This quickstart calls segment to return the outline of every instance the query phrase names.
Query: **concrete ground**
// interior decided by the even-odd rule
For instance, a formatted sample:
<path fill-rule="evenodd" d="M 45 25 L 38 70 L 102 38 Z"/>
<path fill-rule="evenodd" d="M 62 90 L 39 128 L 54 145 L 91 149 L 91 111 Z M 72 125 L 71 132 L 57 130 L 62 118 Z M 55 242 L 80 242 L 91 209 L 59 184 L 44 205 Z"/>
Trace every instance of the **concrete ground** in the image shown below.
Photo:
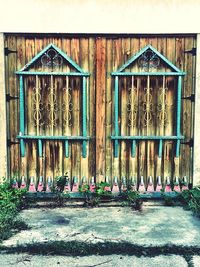
<path fill-rule="evenodd" d="M 130 207 L 109 207 L 87 208 L 74 207 L 52 208 L 34 208 L 25 210 L 21 212 L 21 216 L 29 225 L 30 229 L 19 233 L 2 243 L 8 249 L 20 246 L 34 246 L 34 244 L 42 243 L 47 244 L 52 241 L 63 241 L 68 242 L 73 241 L 82 242 L 82 244 L 93 244 L 97 245 L 100 243 L 106 246 L 108 241 L 116 244 L 116 252 L 112 253 L 106 252 L 107 255 L 97 255 L 90 250 L 88 256 L 74 255 L 76 256 L 50 255 L 36 255 L 30 251 L 25 253 L 10 254 L 5 251 L 0 253 L 0 262 L 5 266 L 23 266 L 27 265 L 32 266 L 88 266 L 132 266 L 165 267 L 169 266 L 178 267 L 191 266 L 200 267 L 200 219 L 194 217 L 190 211 L 186 211 L 181 207 L 167 207 L 148 202 L 145 203 L 141 212 L 137 211 L 133 211 Z M 140 255 L 131 252 L 120 254 L 118 243 L 122 244 L 127 243 L 131 245 L 135 245 L 142 251 L 143 247 L 147 249 Z M 186 255 L 187 249 L 191 249 L 191 246 L 198 250 L 194 253 Z M 148 248 L 156 247 L 156 253 L 149 254 Z M 167 251 L 165 246 L 172 248 Z"/>
<path fill-rule="evenodd" d="M 34 256 L 26 254 L 14 254 L 12 255 L 0 255 L 0 260 L 2 264 L 3 261 L 3 266 L 7 267 L 8 266 L 25 267 L 23 266 L 38 267 L 44 266 L 47 267 L 56 267 L 60 266 L 71 267 L 91 267 L 95 266 L 108 267 L 153 267 L 186 267 L 189 265 L 184 258 L 180 256 L 176 256 L 172 255 L 168 256 L 157 256 L 153 258 L 129 256 L 118 255 L 104 256 L 87 256 L 81 257 L 49 256 Z M 193 258 L 194 267 L 200 267 L 200 257 L 197 257 L 197 264 L 195 264 L 195 260 Z"/>

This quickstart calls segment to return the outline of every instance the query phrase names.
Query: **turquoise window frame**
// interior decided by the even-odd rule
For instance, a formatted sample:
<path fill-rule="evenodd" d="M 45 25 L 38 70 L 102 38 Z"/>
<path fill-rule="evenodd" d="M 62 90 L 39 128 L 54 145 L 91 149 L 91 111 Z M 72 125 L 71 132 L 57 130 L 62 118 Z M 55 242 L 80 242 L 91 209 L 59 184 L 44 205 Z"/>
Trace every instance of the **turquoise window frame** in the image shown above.
<path fill-rule="evenodd" d="M 175 156 L 178 157 L 180 156 L 180 141 L 185 138 L 181 133 L 181 104 L 182 82 L 182 77 L 187 74 L 176 67 L 176 66 L 160 53 L 154 48 L 150 45 L 148 45 L 142 49 L 132 57 L 115 72 L 112 72 L 111 75 L 114 79 L 114 134 L 110 136 L 114 143 L 114 156 L 116 159 L 119 155 L 119 141 L 123 140 L 127 140 L 131 141 L 131 157 L 135 157 L 136 153 L 136 149 L 137 141 L 148 140 L 158 140 L 159 144 L 158 151 L 158 155 L 161 159 L 162 155 L 162 148 L 164 140 L 172 140 L 176 141 L 176 149 Z M 176 116 L 176 134 L 168 136 L 163 135 L 163 136 L 150 135 L 144 136 L 124 136 L 120 135 L 119 130 L 118 118 L 119 112 L 118 102 L 119 96 L 119 78 L 124 76 L 171 76 L 178 77 L 177 90 Z M 148 50 L 149 50 L 156 54 L 161 60 L 167 64 L 167 66 L 173 71 L 167 72 L 126 72 L 125 69 L 131 65 L 135 61 Z"/>
<path fill-rule="evenodd" d="M 38 140 L 38 151 L 39 157 L 42 157 L 42 142 L 46 140 L 54 140 L 63 141 L 65 145 L 65 156 L 69 158 L 69 141 L 77 141 L 82 142 L 82 157 L 85 158 L 87 157 L 87 143 L 90 138 L 87 134 L 87 79 L 90 75 L 90 73 L 86 72 L 69 57 L 61 50 L 53 44 L 50 44 L 40 52 L 28 63 L 20 70 L 15 72 L 19 77 L 19 88 L 20 110 L 20 133 L 16 136 L 20 141 L 20 145 L 21 157 L 25 157 L 25 141 L 32 140 Z M 35 76 L 37 75 L 46 76 L 50 75 L 57 76 L 71 76 L 81 77 L 82 81 L 82 135 L 76 136 L 49 136 L 33 135 L 29 135 L 25 134 L 25 110 L 24 108 L 25 104 L 24 89 L 25 91 L 24 84 L 24 78 L 27 76 Z M 29 71 L 29 69 L 40 57 L 46 53 L 49 49 L 53 49 L 64 59 L 73 67 L 75 68 L 76 72 L 50 72 L 40 71 L 42 72 L 34 71 Z"/>

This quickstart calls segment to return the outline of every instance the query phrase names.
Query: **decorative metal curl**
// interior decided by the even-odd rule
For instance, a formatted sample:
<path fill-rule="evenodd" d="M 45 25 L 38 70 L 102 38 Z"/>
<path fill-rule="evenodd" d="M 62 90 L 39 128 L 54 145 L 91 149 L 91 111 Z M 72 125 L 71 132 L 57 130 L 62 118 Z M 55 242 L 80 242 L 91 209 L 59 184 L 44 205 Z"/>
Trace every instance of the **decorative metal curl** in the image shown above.
<path fill-rule="evenodd" d="M 65 96 L 62 106 L 62 110 L 64 113 L 63 117 L 64 119 L 65 125 L 70 127 L 71 125 L 72 127 L 72 121 L 71 123 L 72 117 L 72 115 L 71 114 L 73 110 L 73 105 L 71 101 L 72 99 L 71 92 L 71 88 L 63 88 L 64 93 L 65 91 Z"/>
<path fill-rule="evenodd" d="M 42 120 L 42 115 L 43 107 L 41 99 L 42 97 L 41 98 L 41 93 L 40 93 L 42 89 L 41 87 L 36 88 L 35 86 L 33 89 L 33 113 L 34 123 L 35 121 L 34 125 L 35 127 L 39 127 L 43 125 L 45 123 Z"/>
<path fill-rule="evenodd" d="M 146 52 L 141 55 L 138 61 L 139 65 L 139 67 L 143 68 L 146 71 L 151 70 L 153 68 L 157 68 L 160 64 L 160 60 L 158 56 L 152 51 L 151 50 L 147 50 Z"/>
<path fill-rule="evenodd" d="M 133 127 L 136 126 L 137 113 L 138 109 L 137 98 L 137 88 L 135 87 L 131 87 L 128 89 L 130 93 L 129 94 L 127 107 L 128 115 L 128 125 L 129 127 Z"/>
<path fill-rule="evenodd" d="M 63 59 L 54 49 L 50 49 L 41 57 L 41 61 L 42 65 L 50 67 L 54 68 L 52 67 L 56 66 L 61 66 L 63 63 Z"/>
<path fill-rule="evenodd" d="M 152 91 L 152 88 L 149 88 L 149 91 L 148 88 L 144 88 L 144 89 L 146 92 L 144 95 L 142 107 L 143 107 L 144 115 L 144 119 L 143 124 L 146 128 L 146 126 L 151 124 L 152 123 L 152 119 L 153 115 L 152 116 L 153 110 L 152 95 L 151 96 L 150 91 Z"/>
<path fill-rule="evenodd" d="M 166 91 L 167 93 L 168 89 L 166 86 L 165 88 L 161 87 L 158 91 L 160 92 L 159 94 L 157 108 L 157 116 L 159 120 L 160 125 L 163 126 L 167 124 L 168 122 L 168 116 L 167 109 L 169 109 L 174 104 L 170 104 L 167 100 L 167 96 Z"/>
<path fill-rule="evenodd" d="M 54 88 L 49 87 L 48 89 L 50 92 L 48 96 L 48 100 L 47 111 L 49 111 L 49 126 L 57 126 L 56 117 L 56 113 L 59 109 L 58 110 L 58 105 L 56 99 L 56 94 L 52 91 L 54 91 Z"/>

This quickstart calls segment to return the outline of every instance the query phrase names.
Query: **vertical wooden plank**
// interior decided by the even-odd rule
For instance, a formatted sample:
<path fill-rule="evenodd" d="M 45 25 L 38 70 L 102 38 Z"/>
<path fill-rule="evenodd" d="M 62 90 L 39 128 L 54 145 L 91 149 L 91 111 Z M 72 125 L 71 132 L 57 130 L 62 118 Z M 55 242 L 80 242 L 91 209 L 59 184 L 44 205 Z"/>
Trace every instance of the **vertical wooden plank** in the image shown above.
<path fill-rule="evenodd" d="M 17 37 L 17 65 L 16 69 L 18 70 L 22 68 L 25 64 L 25 38 L 23 37 Z M 21 158 L 21 163 L 20 160 L 20 150 L 19 152 L 18 159 L 20 163 L 20 177 L 23 176 L 27 179 L 27 154 L 26 156 Z M 19 78 L 17 81 L 17 87 L 19 91 Z M 27 105 L 25 103 L 25 115 L 26 113 L 26 109 Z M 26 123 L 25 125 L 25 133 L 26 131 Z M 18 104 L 18 111 L 19 109 L 19 102 Z M 19 119 L 19 112 L 18 114 L 18 121 Z M 25 123 L 26 121 L 26 114 L 25 116 Z"/>
<path fill-rule="evenodd" d="M 193 104 L 191 101 L 187 100 L 183 100 L 182 103 L 182 133 L 185 137 L 185 141 L 189 141 L 193 136 L 193 125 L 192 120 L 193 122 L 192 114 Z M 182 90 L 182 96 L 185 97 L 190 97 L 193 92 L 193 74 L 194 76 L 193 69 L 193 58 L 192 54 L 185 53 L 184 56 L 184 70 L 186 74 L 184 78 L 184 82 Z M 192 148 L 189 147 L 189 145 L 181 145 L 180 158 L 181 156 L 180 169 L 180 177 L 186 176 L 188 180 L 192 178 Z M 190 50 L 194 47 L 193 41 L 194 37 L 185 37 L 185 43 L 184 50 Z"/>
<path fill-rule="evenodd" d="M 127 77 L 125 77 L 121 79 L 121 84 L 119 93 L 121 97 L 121 135 L 127 135 L 128 131 L 127 117 L 128 117 L 127 111 L 128 91 L 128 81 Z M 126 177 L 128 178 L 128 155 L 129 149 L 128 151 L 129 144 L 125 141 L 121 141 L 121 177 Z M 130 53 L 130 38 L 122 38 L 122 57 L 123 61 L 122 64 L 126 62 Z"/>
<path fill-rule="evenodd" d="M 182 70 L 184 66 L 184 38 L 176 38 L 176 66 L 180 69 Z M 180 159 L 181 158 L 176 155 L 174 159 L 174 178 L 175 176 L 179 177 L 180 175 L 180 165 L 179 163 Z M 178 91 L 177 93 L 179 93 Z M 183 84 L 184 86 L 184 83 Z M 178 95 L 177 96 L 178 98 Z M 181 130 L 182 132 L 182 129 Z"/>
<path fill-rule="evenodd" d="M 89 134 L 91 138 L 89 142 L 89 177 L 95 176 L 96 160 L 95 146 L 96 138 L 95 139 L 96 131 L 95 133 L 96 127 L 95 121 L 96 119 L 95 115 L 96 105 L 96 100 L 95 96 L 96 96 L 95 90 L 96 86 L 95 87 L 96 81 L 95 79 L 96 75 L 96 71 L 95 67 L 96 59 L 95 57 L 96 53 L 95 38 L 90 36 L 89 41 L 89 68 L 90 76 L 88 80 L 88 86 L 89 90 L 88 99 L 88 110 L 89 126 L 88 124 L 89 130 Z"/>
<path fill-rule="evenodd" d="M 73 115 L 72 123 L 73 121 L 72 134 L 73 135 L 80 135 L 81 124 L 80 123 L 80 114 L 81 110 L 80 109 L 81 105 L 80 104 L 81 98 L 81 94 L 80 89 L 81 91 L 81 85 L 80 78 L 74 78 L 72 79 L 71 80 L 72 87 Z M 77 143 L 72 143 L 72 176 L 76 176 L 79 180 L 81 173 L 81 148 L 82 148 L 81 144 L 76 142 Z M 76 63 L 80 65 L 80 41 L 81 40 L 75 38 L 71 39 L 71 56 L 72 58 Z"/>
<path fill-rule="evenodd" d="M 54 100 L 56 104 L 55 109 L 55 113 L 56 125 L 54 130 L 54 134 L 57 135 L 62 135 L 63 130 L 62 119 L 62 99 L 63 81 L 64 77 L 59 77 L 59 76 L 54 78 L 54 86 L 55 98 Z M 63 143 L 60 141 L 54 141 L 54 156 L 55 154 L 54 161 L 55 159 L 54 166 L 54 177 L 58 177 L 63 175 Z M 60 49 L 62 49 L 62 42 L 61 38 L 53 38 L 53 43 Z M 59 66 L 54 66 L 54 70 L 58 72 L 62 72 L 63 68 L 62 64 L 61 66 L 57 65 Z M 64 61 L 63 64 L 67 64 Z"/>
<path fill-rule="evenodd" d="M 51 79 L 48 75 L 48 77 L 43 77 L 42 80 L 42 85 L 44 92 L 44 98 L 43 98 L 45 110 L 45 126 L 44 131 L 45 129 L 45 135 L 52 135 L 52 128 L 50 119 L 51 113 L 49 112 L 50 108 L 49 104 L 50 98 Z M 53 182 L 54 174 L 54 161 L 55 163 L 54 156 L 54 142 L 52 141 L 45 141 L 44 151 L 45 169 L 46 178 L 45 176 L 46 184 L 49 178 L 50 176 Z M 43 47 L 45 47 L 49 44 L 53 42 L 53 38 L 47 37 L 46 36 L 43 40 Z M 48 71 L 50 67 L 44 66 L 42 68 L 44 71 Z"/>
<path fill-rule="evenodd" d="M 9 55 L 8 62 L 8 69 L 9 89 L 8 93 L 12 96 L 16 96 L 17 94 L 16 77 L 15 73 L 16 69 L 16 55 L 17 54 L 13 53 Z M 14 101 L 10 101 L 9 103 L 10 109 L 9 107 L 10 113 L 10 136 L 9 136 L 11 141 L 16 141 L 17 127 L 18 120 L 17 116 L 18 112 L 15 111 L 17 111 L 17 107 L 18 105 L 15 100 Z M 12 177 L 16 176 L 14 177 L 18 178 L 19 173 L 18 158 L 18 153 L 19 151 L 17 147 L 19 145 L 12 145 L 10 148 L 10 154 L 11 168 L 10 172 Z M 13 51 L 16 51 L 16 37 L 12 36 L 8 36 L 8 48 Z"/>
<path fill-rule="evenodd" d="M 150 98 L 150 103 L 151 115 L 152 117 L 149 125 L 148 126 L 148 135 L 155 135 L 156 133 L 156 126 L 157 128 L 156 121 L 156 116 L 157 112 L 156 107 L 156 98 L 157 94 L 156 89 L 157 91 L 156 84 L 156 78 L 152 77 L 150 77 L 149 80 L 149 84 L 150 90 L 149 88 Z M 155 183 L 156 179 L 156 168 L 155 155 L 159 152 L 155 149 L 157 148 L 156 141 L 148 141 L 147 144 L 147 182 L 149 178 L 151 175 L 153 183 Z M 151 44 L 156 50 L 158 44 L 157 39 L 156 37 L 152 38 L 149 38 L 149 44 Z M 157 68 L 153 68 L 149 71 L 158 71 L 158 69 Z"/>
<path fill-rule="evenodd" d="M 174 82 L 174 78 L 170 77 L 166 77 L 166 88 L 168 88 L 166 92 L 166 98 L 169 106 L 167 112 L 167 123 L 165 126 L 165 135 L 172 135 L 174 132 L 174 115 L 176 111 L 175 97 L 176 91 L 176 82 Z M 171 141 L 166 141 L 164 144 L 164 148 L 163 169 L 163 174 L 165 180 L 168 175 L 171 179 L 173 175 L 173 147 L 173 142 Z M 175 38 L 171 37 L 168 37 L 166 41 L 167 41 L 167 45 L 166 56 L 170 61 L 176 65 L 175 57 L 176 55 L 176 49 Z"/>
<path fill-rule="evenodd" d="M 113 71 L 116 71 L 122 64 L 122 49 L 121 38 L 119 38 L 113 40 Z M 120 160 L 121 146 L 121 142 L 119 142 L 119 152 L 118 157 L 114 157 L 113 159 L 112 166 L 112 176 L 120 178 Z M 121 133 L 121 125 L 120 121 L 121 119 L 118 115 L 118 121 L 119 133 Z M 114 103 L 113 108 L 113 115 L 114 113 L 114 107 L 115 103 L 113 102 Z M 114 89 L 113 91 L 113 100 L 114 98 Z M 119 100 L 117 104 L 119 107 L 119 102 L 120 104 Z M 113 133 L 114 131 L 114 123 L 113 125 Z M 114 88 L 114 84 L 113 82 L 113 86 Z M 113 79 L 114 81 L 114 78 Z"/>
<path fill-rule="evenodd" d="M 105 86 L 106 78 L 106 42 L 105 38 L 97 38 L 96 41 L 96 169 L 97 181 L 104 179 L 105 175 L 105 94 L 106 90 Z"/>
<path fill-rule="evenodd" d="M 89 70 L 89 61 L 88 63 L 89 56 L 89 44 L 88 39 L 84 38 L 81 38 L 80 43 L 80 63 L 81 67 L 83 70 L 88 72 Z M 88 180 L 88 159 L 89 147 L 87 142 L 87 153 L 86 157 L 81 156 L 81 177 L 85 176 Z M 88 89 L 89 88 L 85 88 L 85 93 L 83 88 L 80 90 L 82 91 L 81 96 L 83 100 L 80 102 L 82 102 L 81 111 L 82 115 L 87 115 L 86 126 L 88 126 L 88 120 L 89 122 L 88 114 L 83 114 L 85 113 L 83 109 L 84 101 L 84 96 L 85 94 L 85 99 L 87 99 Z M 84 127 L 84 120 L 81 124 L 82 126 L 83 135 L 87 134 L 86 129 L 89 127 Z M 84 80 L 86 80 L 85 76 L 82 80 L 82 86 L 84 86 Z M 88 105 L 86 103 L 86 109 Z M 83 120 L 83 118 L 81 119 Z M 82 148 L 81 150 L 83 150 Z"/>
<path fill-rule="evenodd" d="M 107 66 L 106 75 L 106 123 L 106 151 L 105 150 L 106 157 L 105 162 L 106 166 L 106 171 L 105 175 L 111 178 L 112 176 L 112 167 L 113 149 L 113 143 L 110 138 L 112 134 L 112 103 L 113 105 L 112 96 L 113 87 L 114 83 L 112 82 L 112 78 L 110 74 L 113 70 L 113 53 L 112 55 L 113 48 L 113 44 L 112 39 L 107 39 L 106 42 L 107 42 L 106 49 L 106 62 L 107 60 L 106 68 Z"/>
<path fill-rule="evenodd" d="M 50 134 L 49 121 L 48 100 L 49 96 L 49 92 L 50 82 L 48 77 L 41 77 L 40 80 L 41 89 L 42 93 L 41 97 L 42 101 L 43 124 L 40 130 L 43 135 L 48 135 Z M 41 175 L 43 174 L 44 179 L 44 183 L 47 183 L 47 178 L 49 177 L 53 178 L 53 173 L 51 169 L 50 154 L 50 142 L 48 141 L 44 141 L 43 144 L 43 162 L 42 164 L 42 159 L 40 159 L 40 163 L 39 174 Z M 40 51 L 48 45 L 50 41 L 46 38 L 45 37 L 43 38 L 37 38 L 35 50 L 36 49 L 38 53 Z M 42 65 L 40 70 L 44 71 L 48 69 L 47 67 Z"/>
<path fill-rule="evenodd" d="M 43 177 L 43 182 L 45 179 L 45 157 L 44 152 L 45 142 L 43 141 L 37 143 L 37 147 L 38 151 L 40 148 L 40 156 L 37 150 L 37 169 L 38 173 L 37 178 L 37 182 L 39 181 L 39 177 Z M 43 48 L 43 39 L 39 38 L 35 38 L 35 54 L 38 54 Z M 45 89 L 46 88 L 42 88 L 42 81 L 41 77 L 38 77 L 38 91 L 41 95 L 41 104 L 43 103 L 43 99 L 42 98 L 44 97 L 43 92 Z M 44 119 L 43 115 L 45 107 L 44 106 L 40 107 L 42 108 L 41 113 L 42 115 L 38 131 L 39 134 L 42 135 L 44 134 L 44 128 L 42 125 Z M 37 64 L 37 71 L 42 71 L 42 67 L 41 64 Z"/>
<path fill-rule="evenodd" d="M 165 97 L 166 89 L 165 91 L 166 85 L 166 80 L 164 76 L 162 77 L 157 78 L 156 85 L 157 94 L 156 98 L 157 100 L 155 104 L 156 106 L 156 114 L 162 116 L 160 120 L 158 116 L 157 116 L 155 120 L 156 120 L 156 134 L 159 135 L 165 135 L 165 131 L 166 121 L 164 120 L 165 112 L 167 112 L 166 108 Z M 157 144 L 157 153 L 156 174 L 156 178 L 161 177 L 161 180 L 163 184 L 165 179 L 163 171 L 164 169 L 164 165 L 163 163 L 165 159 L 164 159 L 163 155 L 165 155 L 164 150 L 165 150 L 166 142 L 159 142 L 159 144 Z M 159 52 L 165 56 L 166 56 L 167 44 L 167 39 L 163 37 L 161 38 L 157 38 L 157 47 Z M 166 66 L 161 62 L 160 61 L 159 71 L 161 71 L 165 72 L 166 70 Z M 159 111 L 160 104 L 163 110 Z M 159 113 L 162 112 L 162 114 Z"/>
<path fill-rule="evenodd" d="M 36 134 L 36 130 L 34 118 L 34 112 L 33 97 L 34 99 L 33 92 L 33 87 L 35 87 L 35 77 L 27 77 L 25 82 L 24 83 L 27 96 L 27 104 L 28 108 L 27 113 L 28 113 L 27 120 L 28 120 L 27 125 L 28 134 Z M 36 141 L 28 141 L 28 149 L 27 153 L 28 161 L 28 173 L 29 177 L 35 177 L 35 181 L 36 181 L 37 173 L 37 145 Z M 34 38 L 26 38 L 25 43 L 26 51 L 25 49 L 26 55 L 25 60 L 27 64 L 35 55 L 35 42 Z"/>
<path fill-rule="evenodd" d="M 146 152 L 147 146 L 147 142 L 145 141 L 140 141 L 139 148 L 139 155 L 138 153 L 139 160 L 139 179 L 138 183 L 140 181 L 140 177 L 143 176 L 145 184 L 147 184 L 147 156 Z M 143 103 L 144 99 L 145 89 L 147 86 L 147 82 L 146 77 L 142 78 L 141 76 L 140 81 L 140 83 L 139 98 L 142 100 L 140 105 L 140 109 L 139 113 L 141 117 L 140 116 L 140 121 L 139 134 L 142 135 L 146 135 L 146 127 L 144 124 L 144 116 Z M 140 38 L 140 49 L 141 49 L 147 45 L 148 45 L 148 38 Z"/>
<path fill-rule="evenodd" d="M 8 57 L 5 56 L 5 52 L 4 54 L 3 53 L 4 57 L 5 65 L 4 63 L 5 69 L 5 90 L 6 90 L 5 94 L 9 94 L 9 74 L 8 76 L 9 70 L 9 61 Z M 6 141 L 10 139 L 10 104 L 5 99 L 6 107 L 6 127 L 7 139 Z M 10 170 L 11 172 L 11 156 L 10 149 L 7 145 L 7 143 L 5 143 L 7 147 L 7 176 L 9 180 L 11 176 Z M 8 35 L 4 35 L 4 47 L 8 47 Z M 3 49 L 3 46 L 2 47 Z M 3 68 L 2 69 L 3 71 Z"/>
<path fill-rule="evenodd" d="M 72 149 L 72 145 L 71 143 L 68 149 L 69 149 L 69 155 L 67 158 L 64 154 L 65 154 L 65 147 L 63 148 L 63 170 L 64 174 L 67 174 L 70 178 L 72 177 L 71 170 L 72 152 L 71 147 Z M 70 45 L 70 39 L 66 38 L 62 38 L 62 50 L 70 57 L 71 48 Z M 66 122 L 63 119 L 63 135 L 67 135 L 71 136 L 72 134 L 72 126 L 71 126 Z M 70 84 L 69 77 L 66 77 L 65 86 L 66 90 L 70 90 L 68 91 L 71 92 L 71 98 L 72 96 L 72 89 L 70 88 Z M 64 64 L 63 67 L 63 71 L 69 72 L 70 71 L 70 67 L 69 66 Z M 65 96 L 64 97 L 65 92 L 63 92 L 63 102 L 64 104 L 64 100 Z M 62 112 L 68 112 L 68 107 L 65 108 L 67 109 Z M 73 105 L 72 110 L 74 107 Z M 71 123 L 72 125 L 72 120 Z M 64 114 L 63 115 L 64 117 Z"/>
<path fill-rule="evenodd" d="M 136 93 L 137 100 L 135 102 L 137 106 L 136 121 L 134 126 L 133 124 L 130 128 L 130 132 L 129 130 L 130 135 L 139 135 L 139 113 L 140 101 L 141 101 L 139 97 L 139 90 L 141 90 L 140 85 L 139 78 L 137 77 L 132 77 L 131 82 L 131 86 L 135 87 L 137 92 Z M 138 171 L 139 159 L 138 152 L 139 142 L 137 142 L 136 145 L 135 157 L 132 157 L 131 152 L 130 150 L 129 155 L 129 177 L 133 177 L 133 178 L 138 180 L 139 182 L 139 175 Z M 140 48 L 140 39 L 138 38 L 131 38 L 131 44 L 130 57 L 131 57 L 138 52 L 139 52 Z M 136 70 L 134 71 L 139 71 L 137 63 L 136 66 L 132 67 L 131 70 L 131 71 Z"/>

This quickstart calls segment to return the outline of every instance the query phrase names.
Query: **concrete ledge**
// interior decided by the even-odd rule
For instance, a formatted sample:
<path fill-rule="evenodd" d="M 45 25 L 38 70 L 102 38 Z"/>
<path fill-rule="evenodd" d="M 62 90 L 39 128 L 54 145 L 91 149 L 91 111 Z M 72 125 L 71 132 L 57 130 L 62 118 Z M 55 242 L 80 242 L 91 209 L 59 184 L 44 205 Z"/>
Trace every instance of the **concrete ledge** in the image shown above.
<path fill-rule="evenodd" d="M 166 196 L 173 198 L 174 198 L 181 194 L 177 192 L 159 193 L 161 192 L 153 192 L 151 193 L 147 193 L 139 194 L 139 198 L 144 199 L 163 199 L 165 195 Z M 43 192 L 38 192 L 34 193 L 28 192 L 26 195 L 27 198 L 44 199 L 53 199 L 58 197 L 59 195 L 59 193 L 53 192 L 47 192 L 49 193 Z M 79 192 L 75 193 L 71 192 L 69 193 L 63 193 L 62 196 L 63 198 L 70 199 L 85 199 L 87 194 Z M 123 194 L 119 193 L 115 193 L 117 194 L 113 194 L 102 196 L 102 199 L 112 200 L 123 200 Z M 90 193 L 91 196 L 95 196 L 97 194 Z"/>

